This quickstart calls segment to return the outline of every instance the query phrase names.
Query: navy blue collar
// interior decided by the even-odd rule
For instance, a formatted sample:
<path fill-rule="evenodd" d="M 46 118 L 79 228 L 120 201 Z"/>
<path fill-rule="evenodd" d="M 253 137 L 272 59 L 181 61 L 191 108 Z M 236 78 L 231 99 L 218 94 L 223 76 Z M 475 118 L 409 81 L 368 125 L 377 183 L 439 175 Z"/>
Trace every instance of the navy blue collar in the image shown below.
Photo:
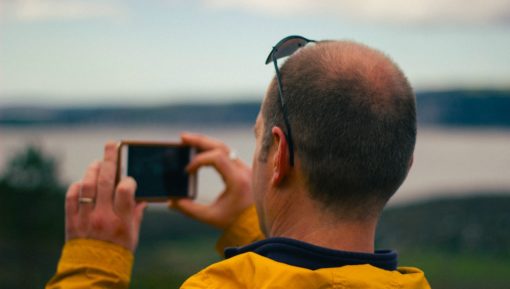
<path fill-rule="evenodd" d="M 397 252 L 389 250 L 377 250 L 374 254 L 335 250 L 317 246 L 293 239 L 277 237 L 279 238 L 270 238 L 250 244 L 246 246 L 237 248 L 226 248 L 224 257 L 229 258 L 244 253 L 253 252 L 276 261 L 290 265 L 314 270 L 322 268 L 340 267 L 347 265 L 369 264 L 382 269 L 389 270 L 396 270 L 397 266 Z"/>

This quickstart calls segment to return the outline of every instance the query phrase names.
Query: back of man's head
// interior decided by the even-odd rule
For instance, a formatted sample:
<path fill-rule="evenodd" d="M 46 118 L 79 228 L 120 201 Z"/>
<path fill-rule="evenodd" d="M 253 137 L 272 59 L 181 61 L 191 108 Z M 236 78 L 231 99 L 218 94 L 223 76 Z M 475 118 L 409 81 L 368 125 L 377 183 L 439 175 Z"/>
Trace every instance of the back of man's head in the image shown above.
<path fill-rule="evenodd" d="M 320 202 L 324 208 L 340 217 L 360 220 L 377 216 L 388 200 L 405 180 L 412 158 L 416 137 L 416 114 L 414 93 L 404 75 L 396 65 L 382 53 L 360 44 L 344 41 L 324 41 L 304 47 L 288 59 L 281 69 L 283 92 L 295 147 L 296 158 L 304 176 L 311 198 Z M 273 80 L 263 106 L 264 133 L 261 158 L 263 162 L 272 142 L 271 127 L 278 126 L 285 130 L 276 84 Z"/>

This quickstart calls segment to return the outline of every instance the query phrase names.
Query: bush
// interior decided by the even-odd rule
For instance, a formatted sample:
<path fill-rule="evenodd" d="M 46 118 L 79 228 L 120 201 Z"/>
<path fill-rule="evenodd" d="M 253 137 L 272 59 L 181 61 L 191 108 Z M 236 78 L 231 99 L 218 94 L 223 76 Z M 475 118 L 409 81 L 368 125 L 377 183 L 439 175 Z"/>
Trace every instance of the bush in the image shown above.
<path fill-rule="evenodd" d="M 5 170 L 0 179 L 0 256 L 0 268 L 9 268 L 0 272 L 0 284 L 6 288 L 40 288 L 54 273 L 60 250 L 64 241 L 64 186 L 59 182 L 57 161 L 52 157 L 45 155 L 40 148 L 30 145 L 9 160 Z"/>

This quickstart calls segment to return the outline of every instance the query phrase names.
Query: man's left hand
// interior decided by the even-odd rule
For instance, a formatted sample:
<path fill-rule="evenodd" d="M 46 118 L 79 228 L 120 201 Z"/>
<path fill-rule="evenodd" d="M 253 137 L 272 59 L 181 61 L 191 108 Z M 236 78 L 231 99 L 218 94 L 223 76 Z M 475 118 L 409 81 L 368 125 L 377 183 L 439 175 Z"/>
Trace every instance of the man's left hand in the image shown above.
<path fill-rule="evenodd" d="M 66 204 L 66 241 L 80 238 L 101 240 L 117 244 L 129 250 L 134 253 L 137 245 L 142 217 L 146 203 L 136 203 L 134 197 L 136 189 L 136 182 L 129 177 L 123 179 L 115 186 L 117 167 L 117 148 L 116 143 L 110 142 L 105 145 L 104 157 L 103 161 L 94 162 L 89 167 L 82 181 L 72 184 L 67 191 Z"/>

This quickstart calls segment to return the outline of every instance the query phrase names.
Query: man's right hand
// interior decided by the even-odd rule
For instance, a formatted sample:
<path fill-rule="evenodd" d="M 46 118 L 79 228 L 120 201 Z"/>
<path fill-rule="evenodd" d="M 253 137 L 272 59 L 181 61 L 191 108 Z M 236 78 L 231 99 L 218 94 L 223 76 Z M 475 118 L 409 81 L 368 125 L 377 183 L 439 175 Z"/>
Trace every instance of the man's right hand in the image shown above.
<path fill-rule="evenodd" d="M 182 199 L 170 202 L 170 207 L 178 210 L 186 215 L 204 223 L 208 224 L 220 229 L 225 229 L 236 220 L 239 215 L 247 208 L 253 204 L 253 198 L 251 188 L 251 168 L 238 158 L 233 160 L 229 157 L 230 149 L 225 144 L 217 140 L 198 134 L 182 133 L 182 143 L 196 147 L 199 151 L 195 158 L 191 161 L 187 169 L 189 173 L 196 173 L 198 169 L 204 166 L 211 166 L 219 173 L 223 180 L 225 185 L 225 189 L 213 203 L 208 205 L 199 204 L 189 199 Z"/>

